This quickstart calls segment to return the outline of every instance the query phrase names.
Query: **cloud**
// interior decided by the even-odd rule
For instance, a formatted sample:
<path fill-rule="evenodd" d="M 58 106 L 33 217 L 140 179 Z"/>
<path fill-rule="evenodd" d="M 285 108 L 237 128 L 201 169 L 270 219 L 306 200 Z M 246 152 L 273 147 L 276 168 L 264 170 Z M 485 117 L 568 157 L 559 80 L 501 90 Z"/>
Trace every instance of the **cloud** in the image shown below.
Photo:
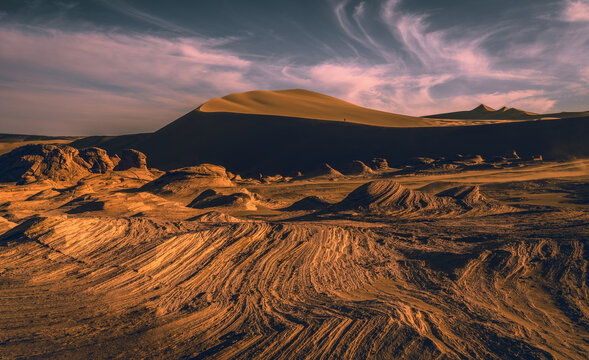
<path fill-rule="evenodd" d="M 566 3 L 562 16 L 565 21 L 574 22 L 589 22 L 589 3 L 585 0 L 578 0 L 576 1 L 566 1 Z"/>
<path fill-rule="evenodd" d="M 39 116 L 41 108 L 45 109 L 45 118 L 60 118 L 60 123 L 67 118 L 72 122 L 66 130 L 56 127 L 49 122 L 34 131 L 76 131 L 85 132 L 88 127 L 96 128 L 94 120 L 106 124 L 100 128 L 111 128 L 110 133 L 120 131 L 126 121 L 132 124 L 140 131 L 154 130 L 182 113 L 215 95 L 223 95 L 231 91 L 245 91 L 256 86 L 245 77 L 251 67 L 251 63 L 231 53 L 211 47 L 207 41 L 196 38 L 181 38 L 167 39 L 153 36 L 90 32 L 69 32 L 46 28 L 2 27 L 0 33 L 0 89 L 4 94 L 4 103 L 9 96 L 12 106 L 3 105 L 1 110 L 5 131 L 20 123 L 6 124 L 7 119 Z M 138 119 L 133 113 L 141 114 L 142 120 Z M 51 99 L 51 106 L 47 107 L 47 99 Z M 91 106 L 93 100 L 101 106 Z"/>
<path fill-rule="evenodd" d="M 587 93 L 584 74 L 580 79 L 579 72 L 586 66 L 583 60 L 589 57 L 589 28 L 581 24 L 568 27 L 534 23 L 523 23 L 521 19 L 504 19 L 471 27 L 467 31 L 458 24 L 448 27 L 435 27 L 432 13 L 406 13 L 400 0 L 385 0 L 376 14 L 369 14 L 364 2 L 355 3 L 348 0 L 334 4 L 334 10 L 343 33 L 357 43 L 362 44 L 387 62 L 359 65 L 361 58 L 347 63 L 348 72 L 339 69 L 338 81 L 359 74 L 357 81 L 350 82 L 347 93 L 342 97 L 373 105 L 385 110 L 414 114 L 450 110 L 472 105 L 478 99 L 492 103 L 501 101 L 502 105 L 528 107 L 532 111 L 548 111 L 568 103 L 577 105 Z M 567 13 L 570 20 L 583 21 L 589 4 L 585 1 L 568 1 Z M 389 37 L 377 33 L 372 26 L 377 15 L 388 31 Z M 447 83 L 445 95 L 433 90 Z M 385 46 L 394 42 L 399 46 Z M 330 63 L 342 64 L 341 60 Z M 327 68 L 322 64 L 318 69 Z M 373 98 L 360 94 L 370 94 Z"/>
<path fill-rule="evenodd" d="M 589 67 L 586 67 L 580 71 L 582 81 L 583 80 L 588 86 L 589 84 Z"/>
<path fill-rule="evenodd" d="M 60 30 L 50 26 L 0 25 L 0 132 L 60 134 L 108 134 L 153 131 L 212 97 L 256 89 L 304 88 L 332 95 L 362 106 L 409 115 L 422 115 L 460 110 L 484 103 L 495 107 L 510 106 L 537 112 L 570 109 L 568 103 L 584 109 L 588 93 L 589 71 L 585 59 L 589 58 L 589 24 L 578 20 L 566 24 L 557 18 L 558 26 L 542 25 L 522 30 L 506 19 L 466 30 L 457 25 L 447 28 L 434 26 L 434 15 L 404 11 L 400 0 L 389 0 L 380 3 L 352 0 L 331 3 L 336 27 L 343 42 L 355 50 L 355 56 L 342 56 L 343 50 L 311 33 L 306 36 L 329 57 L 306 57 L 302 64 L 296 61 L 303 57 L 280 53 L 264 56 L 233 37 L 207 38 L 118 2 L 103 0 L 120 12 L 158 26 L 168 31 L 158 35 L 127 32 L 68 28 Z M 568 1 L 568 7 L 581 2 Z"/>
<path fill-rule="evenodd" d="M 115 11 L 125 15 L 139 20 L 149 24 L 154 25 L 162 29 L 181 34 L 195 36 L 200 36 L 199 34 L 192 30 L 178 25 L 174 23 L 140 10 L 130 5 L 123 1 L 117 0 L 97 0 L 107 7 Z"/>

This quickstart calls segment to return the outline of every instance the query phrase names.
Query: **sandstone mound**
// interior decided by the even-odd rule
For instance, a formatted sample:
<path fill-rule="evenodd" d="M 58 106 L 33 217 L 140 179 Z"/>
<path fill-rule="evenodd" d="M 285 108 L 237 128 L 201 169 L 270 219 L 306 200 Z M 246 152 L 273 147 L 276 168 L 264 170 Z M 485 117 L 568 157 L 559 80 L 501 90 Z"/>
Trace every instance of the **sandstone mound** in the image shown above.
<path fill-rule="evenodd" d="M 320 210 L 324 209 L 332 204 L 316 196 L 308 196 L 298 201 L 297 201 L 288 207 L 282 210 L 289 211 L 301 211 Z"/>
<path fill-rule="evenodd" d="M 20 147 L 0 157 L 0 167 L 2 171 L 0 175 L 0 181 L 5 182 L 15 181 L 23 184 L 43 180 L 48 180 L 71 183 L 94 173 L 103 174 L 111 170 L 116 166 L 105 150 L 94 147 L 79 150 L 67 145 L 36 144 Z"/>
<path fill-rule="evenodd" d="M 348 175 L 370 175 L 374 173 L 374 171 L 369 167 L 361 161 L 357 160 L 353 160 L 348 166 L 344 172 Z"/>
<path fill-rule="evenodd" d="M 372 169 L 376 171 L 380 171 L 389 169 L 388 162 L 386 159 L 382 158 L 374 158 L 373 160 L 372 158 L 370 165 Z"/>
<path fill-rule="evenodd" d="M 516 211 L 516 209 L 510 206 L 504 205 L 497 201 L 488 198 L 481 193 L 479 185 L 463 185 L 445 190 L 437 194 L 438 197 L 452 197 L 461 206 L 472 214 L 476 213 L 489 214 L 511 212 Z"/>
<path fill-rule="evenodd" d="M 207 223 L 238 223 L 246 221 L 235 217 L 231 216 L 218 211 L 210 211 L 192 218 L 188 221 L 193 221 Z"/>
<path fill-rule="evenodd" d="M 257 210 L 256 201 L 253 195 L 246 190 L 242 192 L 235 193 L 227 195 L 219 194 L 215 190 L 209 189 L 199 194 L 191 203 L 186 206 L 197 209 L 202 209 L 216 207 L 220 207 L 249 210 Z"/>
<path fill-rule="evenodd" d="M 429 194 L 405 188 L 396 182 L 388 180 L 380 180 L 367 183 L 359 187 L 353 191 L 344 199 L 340 202 L 332 206 L 329 210 L 353 210 L 373 212 L 413 212 L 427 209 L 434 210 L 442 207 L 448 205 L 448 200 L 438 198 Z"/>
<path fill-rule="evenodd" d="M 323 178 L 332 180 L 345 177 L 342 173 L 336 170 L 326 163 L 324 163 L 318 168 L 312 171 L 307 174 L 303 175 L 303 179 L 319 178 Z"/>
<path fill-rule="evenodd" d="M 401 216 L 434 216 L 485 215 L 516 211 L 515 209 L 501 204 L 482 195 L 478 186 L 461 186 L 448 189 L 435 195 L 406 188 L 396 182 L 388 180 L 380 180 L 367 183 L 354 190 L 342 201 L 326 209 L 325 212 L 337 212 L 348 211 Z"/>
<path fill-rule="evenodd" d="M 429 193 L 433 195 L 437 194 L 443 191 L 463 185 L 463 183 L 452 181 L 436 181 L 431 183 L 430 183 L 421 187 L 417 189 L 418 191 L 425 192 Z"/>
<path fill-rule="evenodd" d="M 226 169 L 220 166 L 209 164 L 203 164 L 196 166 L 183 168 L 166 172 L 165 174 L 141 187 L 141 191 L 146 191 L 158 194 L 183 194 L 194 193 L 200 191 L 204 188 L 217 187 L 229 187 L 234 186 L 233 182 L 229 179 Z"/>
<path fill-rule="evenodd" d="M 115 164 L 104 149 L 99 148 L 95 147 L 89 147 L 91 148 L 86 148 L 79 151 L 80 157 L 90 166 L 89 170 L 93 173 L 99 173 L 103 174 L 115 168 Z"/>
<path fill-rule="evenodd" d="M 186 208 L 177 203 L 146 192 L 114 192 L 110 193 L 90 193 L 79 196 L 67 202 L 58 208 L 66 214 L 76 214 L 92 216 L 113 216 L 118 217 L 141 216 L 166 216 L 170 214 L 187 213 Z"/>
<path fill-rule="evenodd" d="M 73 147 L 62 145 L 48 145 L 27 145 L 16 149 L 4 155 L 0 156 L 0 168 L 2 171 L 0 174 L 0 181 L 6 182 L 10 182 L 14 181 L 22 183 L 26 183 L 46 179 L 69 182 L 77 180 L 90 174 L 90 165 L 83 158 L 79 156 L 79 151 Z"/>
<path fill-rule="evenodd" d="M 114 170 L 120 171 L 121 170 L 127 170 L 132 168 L 147 169 L 147 158 L 145 154 L 136 150 L 132 149 L 124 149 L 121 154 L 120 160 Z"/>

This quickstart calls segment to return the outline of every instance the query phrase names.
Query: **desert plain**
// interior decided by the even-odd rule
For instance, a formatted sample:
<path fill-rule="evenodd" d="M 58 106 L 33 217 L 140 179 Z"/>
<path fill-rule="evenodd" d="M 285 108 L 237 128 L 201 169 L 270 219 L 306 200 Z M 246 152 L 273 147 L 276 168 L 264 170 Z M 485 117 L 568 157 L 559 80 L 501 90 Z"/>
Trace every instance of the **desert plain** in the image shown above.
<path fill-rule="evenodd" d="M 59 138 L 11 135 L 1 136 L 0 183 L 0 358 L 381 359 L 585 359 L 589 357 L 589 141 L 588 113 L 537 114 L 517 109 L 493 109 L 483 105 L 469 111 L 415 118 L 366 109 L 324 95 L 303 90 L 242 92 L 212 100 L 152 134 Z"/>

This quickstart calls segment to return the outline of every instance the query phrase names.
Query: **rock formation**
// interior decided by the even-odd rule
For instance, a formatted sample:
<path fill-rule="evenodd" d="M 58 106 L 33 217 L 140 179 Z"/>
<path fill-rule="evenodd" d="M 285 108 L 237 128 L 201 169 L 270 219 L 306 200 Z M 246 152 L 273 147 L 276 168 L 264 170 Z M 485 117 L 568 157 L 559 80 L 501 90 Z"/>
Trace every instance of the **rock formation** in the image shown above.
<path fill-rule="evenodd" d="M 227 207 L 237 209 L 256 210 L 255 199 L 247 190 L 240 192 L 227 195 L 220 194 L 211 189 L 207 189 L 200 194 L 189 204 L 186 206 L 197 209 L 202 209 L 216 207 Z"/>
<path fill-rule="evenodd" d="M 118 171 L 123 170 L 127 170 L 133 168 L 143 169 L 147 170 L 147 158 L 145 154 L 136 150 L 132 149 L 126 149 L 122 151 L 120 161 L 114 169 Z"/>
<path fill-rule="evenodd" d="M 317 196 L 308 196 L 304 198 L 295 202 L 291 205 L 283 210 L 288 211 L 301 211 L 320 210 L 325 208 L 331 205 L 330 203 L 323 199 Z"/>
<path fill-rule="evenodd" d="M 388 162 L 386 159 L 382 158 L 374 158 L 373 160 L 372 158 L 370 165 L 372 169 L 376 171 L 380 171 L 389 169 Z"/>
<path fill-rule="evenodd" d="M 79 151 L 79 155 L 90 167 L 90 171 L 94 173 L 101 173 L 103 174 L 115 168 L 115 165 L 105 150 L 95 147 L 89 147 L 91 148 L 86 148 Z"/>
<path fill-rule="evenodd" d="M 5 182 L 14 182 L 27 183 L 45 179 L 57 181 L 72 182 L 90 174 L 90 166 L 79 154 L 78 150 L 72 147 L 64 145 L 27 145 L 16 149 L 4 155 L 0 156 L 0 168 L 2 171 L 0 177 L 0 181 Z"/>
<path fill-rule="evenodd" d="M 167 172 L 159 178 L 144 185 L 141 190 L 159 194 L 171 194 L 175 193 L 180 194 L 195 193 L 207 188 L 216 187 L 230 187 L 235 185 L 230 179 L 225 168 L 220 166 L 209 164 L 202 164 L 197 166 L 187 167 Z"/>
<path fill-rule="evenodd" d="M 392 180 L 378 180 L 361 185 L 340 202 L 328 207 L 324 212 L 333 213 L 351 211 L 384 215 L 405 216 L 451 216 L 474 215 L 478 216 L 517 211 L 515 209 L 488 198 L 481 194 L 478 186 L 464 185 L 445 190 L 435 195 L 420 191 L 409 189 Z"/>
<path fill-rule="evenodd" d="M 346 169 L 345 173 L 348 175 L 369 175 L 373 174 L 373 170 L 361 161 L 357 160 L 355 160 L 350 163 Z"/>

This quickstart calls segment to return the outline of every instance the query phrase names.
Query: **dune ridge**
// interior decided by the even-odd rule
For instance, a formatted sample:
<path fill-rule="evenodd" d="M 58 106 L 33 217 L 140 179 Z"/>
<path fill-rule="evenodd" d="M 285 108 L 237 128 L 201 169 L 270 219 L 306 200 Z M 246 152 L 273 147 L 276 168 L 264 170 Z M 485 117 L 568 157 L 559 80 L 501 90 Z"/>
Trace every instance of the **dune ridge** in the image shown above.
<path fill-rule="evenodd" d="M 222 112 L 281 116 L 325 120 L 347 122 L 378 126 L 395 127 L 417 127 L 434 125 L 435 121 L 425 120 L 420 118 L 364 108 L 330 96 L 307 90 L 297 89 L 289 90 L 267 91 L 259 90 L 232 94 L 219 98 L 213 99 L 199 106 L 198 110 L 204 112 Z"/>
<path fill-rule="evenodd" d="M 589 116 L 589 111 L 570 112 L 548 113 L 544 114 L 536 113 L 516 108 L 511 108 L 504 106 L 499 109 L 494 109 L 484 104 L 480 104 L 480 105 L 471 110 L 451 112 L 424 116 L 422 118 L 443 119 L 481 120 L 528 120 L 551 119 L 556 119 L 582 117 Z"/>

